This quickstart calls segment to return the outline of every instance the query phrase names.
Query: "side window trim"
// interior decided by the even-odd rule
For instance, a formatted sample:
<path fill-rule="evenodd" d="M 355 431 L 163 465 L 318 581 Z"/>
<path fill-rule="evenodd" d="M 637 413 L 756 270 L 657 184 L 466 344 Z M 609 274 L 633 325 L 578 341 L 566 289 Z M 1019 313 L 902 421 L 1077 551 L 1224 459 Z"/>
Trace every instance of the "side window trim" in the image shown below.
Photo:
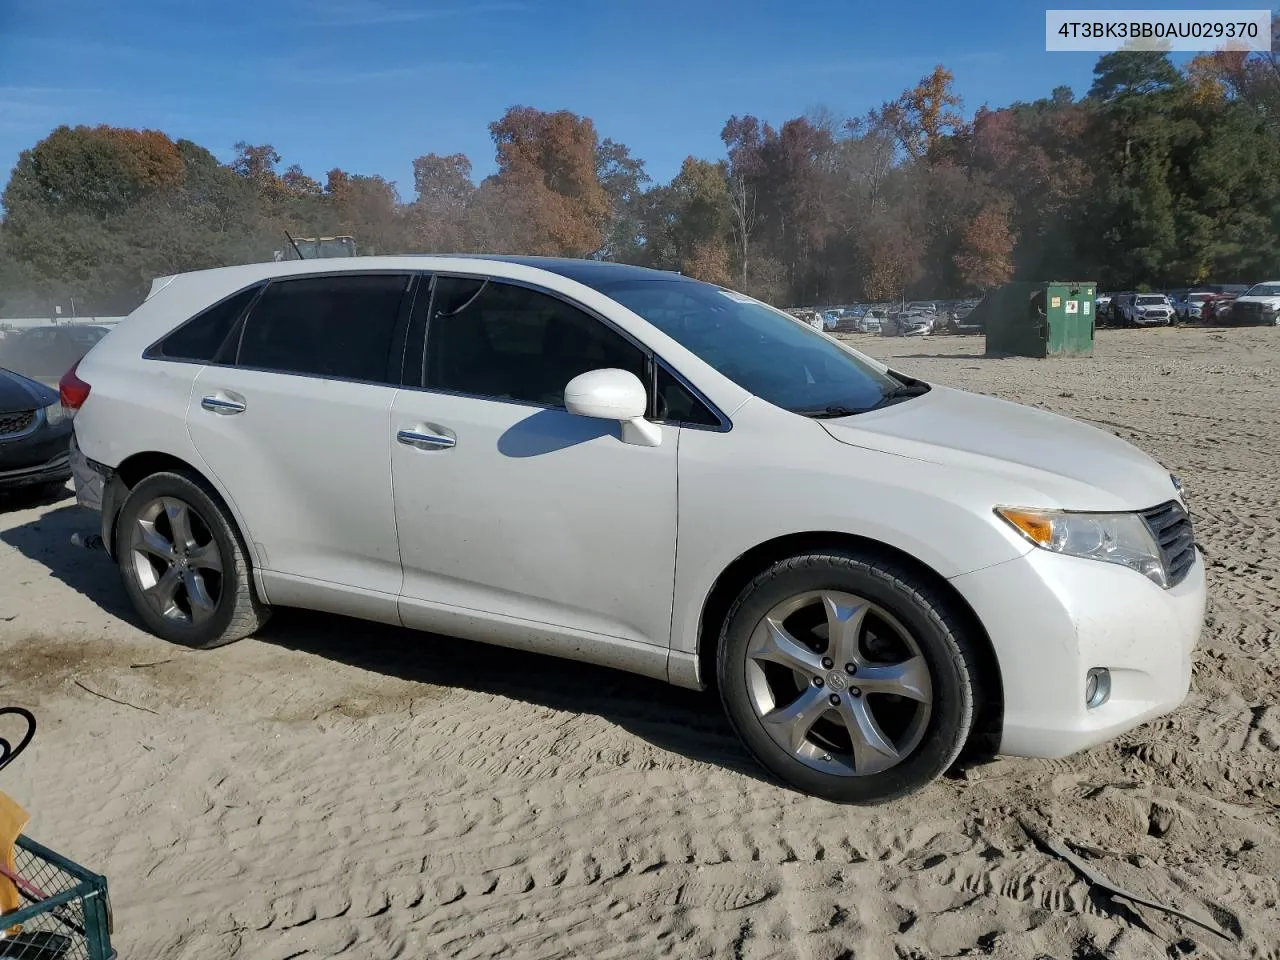
<path fill-rule="evenodd" d="M 394 365 L 395 346 L 404 339 L 404 327 L 412 313 L 406 313 L 406 303 L 411 301 L 419 274 L 414 270 L 336 270 L 315 273 L 293 274 L 271 278 L 264 282 L 250 305 L 241 315 L 217 356 L 218 362 L 207 365 L 241 369 L 283 376 L 293 376 L 314 379 L 366 384 L 398 389 L 400 376 Z M 392 346 L 389 352 L 383 378 L 379 380 L 331 376 L 312 373 L 243 366 L 238 362 L 248 319 L 270 285 L 295 280 L 332 277 L 402 276 L 404 277 L 405 283 L 397 309 L 397 322 L 392 335 Z M 232 341 L 236 344 L 234 355 L 225 356 Z"/>
<path fill-rule="evenodd" d="M 399 388 L 402 382 L 410 327 L 416 302 L 421 292 L 422 275 L 415 272 L 409 275 L 406 290 L 402 295 L 398 310 L 396 326 L 393 331 L 391 348 L 385 378 L 387 385 Z"/>
<path fill-rule="evenodd" d="M 425 321 L 412 337 L 415 342 L 407 347 L 420 352 L 421 367 L 414 382 L 402 376 L 403 388 L 423 392 L 491 400 L 543 409 L 561 409 L 557 406 L 426 387 L 426 350 L 437 279 L 480 280 L 520 287 L 556 299 L 577 310 L 621 337 L 640 352 L 646 364 L 648 382 L 646 387 L 650 397 L 648 416 L 652 419 L 656 411 L 656 378 L 658 364 L 708 409 L 719 422 L 718 427 L 675 420 L 653 421 L 682 428 L 727 433 L 733 425 L 723 412 L 681 374 L 628 331 L 622 329 L 595 310 L 560 292 L 529 281 L 499 276 L 486 272 L 436 271 L 429 274 L 431 294 Z"/>

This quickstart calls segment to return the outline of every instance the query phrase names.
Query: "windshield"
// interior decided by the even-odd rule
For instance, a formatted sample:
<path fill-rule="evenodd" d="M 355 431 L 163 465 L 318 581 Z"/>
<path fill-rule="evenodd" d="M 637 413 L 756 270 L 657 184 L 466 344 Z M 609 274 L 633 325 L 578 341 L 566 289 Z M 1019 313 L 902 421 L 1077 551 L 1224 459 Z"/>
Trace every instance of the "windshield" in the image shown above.
<path fill-rule="evenodd" d="M 1137 299 L 1137 303 L 1140 305 L 1162 305 L 1166 302 L 1164 297 L 1160 296 L 1144 296 Z"/>
<path fill-rule="evenodd" d="M 677 280 L 628 280 L 601 286 L 601 291 L 636 313 L 745 390 L 784 409 L 809 414 L 829 413 L 829 408 L 845 408 L 851 413 L 864 411 L 881 403 L 900 383 L 814 329 L 754 299 L 708 284 Z"/>
<path fill-rule="evenodd" d="M 1247 296 L 1280 296 L 1280 283 L 1262 283 L 1254 286 L 1248 291 Z"/>
<path fill-rule="evenodd" d="M 1203 302 L 1212 298 L 1215 295 L 1211 293 L 1193 293 L 1188 295 L 1188 302 Z"/>

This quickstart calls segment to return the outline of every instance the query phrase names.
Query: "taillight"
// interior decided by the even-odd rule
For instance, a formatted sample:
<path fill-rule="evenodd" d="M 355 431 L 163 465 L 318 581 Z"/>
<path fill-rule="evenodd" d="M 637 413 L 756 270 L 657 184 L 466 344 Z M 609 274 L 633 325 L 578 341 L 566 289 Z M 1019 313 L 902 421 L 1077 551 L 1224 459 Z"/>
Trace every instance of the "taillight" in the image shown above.
<path fill-rule="evenodd" d="M 59 382 L 59 396 L 61 404 L 68 417 L 73 417 L 90 395 L 91 385 L 77 376 L 78 360 L 62 377 Z"/>

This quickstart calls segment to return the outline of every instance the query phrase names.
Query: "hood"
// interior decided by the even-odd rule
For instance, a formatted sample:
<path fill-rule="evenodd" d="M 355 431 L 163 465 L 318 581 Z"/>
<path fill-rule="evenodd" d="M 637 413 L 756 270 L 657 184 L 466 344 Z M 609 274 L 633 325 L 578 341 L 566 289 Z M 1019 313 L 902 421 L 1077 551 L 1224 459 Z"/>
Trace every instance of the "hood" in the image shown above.
<path fill-rule="evenodd" d="M 58 395 L 54 390 L 38 382 L 8 370 L 0 369 L 0 414 L 37 409 L 51 404 L 57 401 Z"/>
<path fill-rule="evenodd" d="M 1243 296 L 1236 298 L 1233 302 L 1238 304 L 1249 303 L 1257 303 L 1272 308 L 1280 307 L 1280 296 L 1259 296 Z"/>
<path fill-rule="evenodd" d="M 935 385 L 927 394 L 870 413 L 819 421 L 835 439 L 848 444 L 1006 479 L 1039 495 L 1039 502 L 1014 504 L 1020 506 L 1104 511 L 1145 509 L 1176 498 L 1169 471 L 1136 447 L 1099 428 L 1037 408 Z"/>

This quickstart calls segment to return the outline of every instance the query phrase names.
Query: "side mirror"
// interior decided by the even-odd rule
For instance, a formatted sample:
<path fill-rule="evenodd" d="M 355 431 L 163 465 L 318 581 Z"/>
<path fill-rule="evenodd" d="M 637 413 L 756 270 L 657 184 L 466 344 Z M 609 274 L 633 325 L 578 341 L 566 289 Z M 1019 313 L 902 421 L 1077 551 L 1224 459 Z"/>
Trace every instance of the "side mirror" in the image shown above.
<path fill-rule="evenodd" d="M 604 368 L 583 373 L 571 380 L 564 390 L 564 400 L 567 411 L 572 414 L 591 418 L 617 421 L 621 423 L 621 437 L 624 442 L 646 446 L 659 446 L 662 438 L 661 427 L 644 419 L 648 406 L 648 399 L 643 384 L 632 372 L 614 368 Z"/>

